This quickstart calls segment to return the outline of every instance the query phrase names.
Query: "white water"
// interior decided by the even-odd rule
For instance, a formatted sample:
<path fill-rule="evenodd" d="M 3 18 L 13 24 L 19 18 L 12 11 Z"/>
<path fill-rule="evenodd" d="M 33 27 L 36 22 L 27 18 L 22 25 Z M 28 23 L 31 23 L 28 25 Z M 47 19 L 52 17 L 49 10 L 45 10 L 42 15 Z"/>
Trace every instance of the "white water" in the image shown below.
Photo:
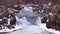
<path fill-rule="evenodd" d="M 40 26 L 38 25 L 36 26 L 35 25 L 30 25 L 30 22 L 29 22 L 26 20 L 26 17 L 23 17 L 19 19 L 18 17 L 16 17 L 17 20 L 19 23 L 17 23 L 18 25 L 15 26 L 16 28 L 15 29 L 11 29 L 11 30 L 7 29 L 4 30 L 5 32 L 9 32 L 9 33 L 0 33 L 0 34 L 52 34 L 51 32 L 49 32 L 40 28 Z M 0 32 L 3 32 L 3 30 L 1 30 Z M 13 31 L 13 30 L 16 30 L 16 31 Z M 38 19 L 37 19 L 38 20 Z M 36 21 L 37 22 L 37 21 Z M 39 22 L 39 21 L 38 21 Z M 41 23 L 41 22 L 40 22 Z M 38 23 L 37 23 L 38 24 Z M 13 32 L 12 31 L 13 31 Z"/>
<path fill-rule="evenodd" d="M 46 28 L 46 24 L 43 24 L 41 23 L 41 17 L 36 17 L 37 15 L 36 15 L 32 13 L 29 14 L 29 12 L 25 12 L 23 13 L 23 12 L 21 13 L 23 17 L 22 18 L 18 18 L 20 14 L 18 15 L 18 17 L 16 16 L 16 20 L 17 20 L 16 23 L 17 25 L 15 26 L 16 28 L 15 29 L 11 29 L 11 30 L 7 28 L 5 28 L 6 29 L 0 30 L 0 32 L 9 32 L 9 33 L 6 33 L 6 34 L 51 34 L 54 33 L 54 34 L 59 34 L 60 32 L 53 29 L 48 29 Z M 27 10 L 28 8 L 26 6 L 24 10 L 28 11 L 28 10 Z M 36 23 L 36 25 L 31 25 L 32 23 L 31 22 L 34 22 L 34 24 Z M 30 8 L 29 8 L 29 11 L 30 11 Z M 32 17 L 35 17 L 35 18 L 32 18 Z M 5 33 L 2 33 L 5 34 Z M 17 30 L 15 31 L 15 30 Z M 32 11 L 32 10 L 31 10 Z M 27 17 L 28 17 L 28 18 Z M 31 17 L 31 18 L 30 17 Z M 14 31 L 13 30 L 14 30 Z M 12 31 L 13 31 L 13 32 Z"/>

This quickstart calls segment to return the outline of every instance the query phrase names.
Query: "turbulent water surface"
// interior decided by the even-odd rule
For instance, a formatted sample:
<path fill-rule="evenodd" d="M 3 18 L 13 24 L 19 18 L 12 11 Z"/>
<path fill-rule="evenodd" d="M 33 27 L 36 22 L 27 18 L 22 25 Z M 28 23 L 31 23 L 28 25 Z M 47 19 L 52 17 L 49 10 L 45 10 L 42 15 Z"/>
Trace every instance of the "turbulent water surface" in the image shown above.
<path fill-rule="evenodd" d="M 41 26 L 40 27 L 41 21 L 41 17 L 40 19 L 37 17 L 41 15 L 35 13 L 29 12 L 31 10 L 29 8 L 29 11 L 27 10 L 28 8 L 26 6 L 25 8 L 27 9 L 22 9 L 24 10 L 18 14 L 17 13 L 16 21 L 17 19 L 16 24 L 19 25 L 21 28 L 19 30 L 7 33 L 0 33 L 1 34 L 54 34 L 52 33 L 47 31 L 40 28 Z M 19 18 L 18 19 L 18 17 L 19 17 Z M 38 19 L 37 20 L 37 18 L 38 18 Z M 44 28 L 44 27 L 43 26 L 43 28 Z"/>
<path fill-rule="evenodd" d="M 26 26 L 21 29 L 20 30 L 8 33 L 0 33 L 1 34 L 54 34 L 52 33 L 41 29 L 37 26 Z"/>
<path fill-rule="evenodd" d="M 20 28 L 19 30 L 7 33 L 0 33 L 1 34 L 54 34 L 52 33 L 47 31 L 40 28 L 39 24 L 36 22 L 40 22 L 38 21 L 35 22 L 39 25 L 29 25 L 29 21 L 28 23 L 25 17 L 22 18 L 18 21 L 20 21 L 20 25 L 21 24 L 23 24 L 19 26 L 23 28 Z M 24 20 L 23 22 L 21 21 Z M 23 23 L 21 23 L 21 22 L 22 22 Z M 18 25 L 19 25 L 19 24 L 18 23 Z"/>

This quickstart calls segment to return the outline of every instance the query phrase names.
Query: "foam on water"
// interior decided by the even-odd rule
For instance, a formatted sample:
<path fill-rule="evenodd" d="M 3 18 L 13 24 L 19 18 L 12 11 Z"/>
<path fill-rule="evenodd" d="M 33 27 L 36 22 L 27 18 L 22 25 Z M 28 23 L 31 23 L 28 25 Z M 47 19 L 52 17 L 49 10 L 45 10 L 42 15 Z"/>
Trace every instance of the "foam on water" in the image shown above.
<path fill-rule="evenodd" d="M 18 17 L 16 17 L 16 20 L 20 22 L 17 24 L 17 22 L 16 22 L 16 25 L 14 25 L 15 27 L 14 29 L 9 29 L 6 27 L 4 29 L 0 30 L 0 32 L 11 32 L 11 31 L 18 30 L 18 29 L 22 29 L 22 27 L 26 26 L 29 22 L 26 21 L 26 18 L 24 17 L 20 19 Z M 22 24 L 19 24 L 19 23 L 22 23 Z M 19 25 L 18 24 L 19 24 Z"/>
<path fill-rule="evenodd" d="M 5 29 L 0 30 L 0 32 L 12 32 L 12 31 L 18 30 L 24 28 L 25 26 L 30 25 L 30 22 L 27 21 L 27 19 L 25 17 L 23 17 L 19 19 L 16 15 L 16 24 L 14 29 L 9 29 L 6 26 Z M 28 28 L 29 28 L 29 30 L 33 31 L 33 32 L 36 32 L 39 33 L 41 31 L 43 32 L 42 30 L 39 31 L 39 30 L 41 28 L 41 29 L 49 31 L 49 32 L 52 32 L 52 33 L 59 34 L 60 32 L 56 30 L 53 29 L 48 29 L 48 28 L 46 28 L 46 24 L 43 24 L 41 23 L 41 17 L 38 17 L 38 19 L 37 20 L 36 23 L 38 25 L 38 27 L 32 25 L 32 27 L 28 26 L 27 30 L 28 30 Z M 27 10 L 28 9 L 28 7 L 25 7 L 25 9 L 23 10 L 30 11 L 30 10 L 32 11 L 30 7 L 29 10 Z M 29 14 L 28 16 L 32 13 Z M 38 27 L 40 27 L 39 29 Z M 34 16 L 34 15 L 31 15 Z M 26 31 L 23 31 L 26 32 Z M 33 28 L 33 27 L 35 27 Z M 27 14 L 26 14 L 27 15 Z M 31 16 L 30 17 L 31 17 Z M 30 28 L 29 27 L 30 27 Z M 36 30 L 36 31 L 35 31 Z M 31 32 L 30 33 L 31 33 Z"/>
<path fill-rule="evenodd" d="M 49 32 L 56 34 L 60 34 L 60 31 L 58 31 L 54 29 L 49 29 L 46 27 L 46 23 L 43 23 L 42 25 L 41 21 L 41 17 L 38 17 L 37 22 L 40 28 Z"/>

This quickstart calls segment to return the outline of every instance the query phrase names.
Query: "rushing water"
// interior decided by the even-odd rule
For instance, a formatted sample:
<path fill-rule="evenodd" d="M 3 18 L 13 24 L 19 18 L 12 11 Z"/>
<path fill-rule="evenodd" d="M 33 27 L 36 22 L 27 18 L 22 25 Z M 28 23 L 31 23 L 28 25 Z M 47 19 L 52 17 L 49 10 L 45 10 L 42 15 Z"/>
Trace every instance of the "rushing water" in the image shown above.
<path fill-rule="evenodd" d="M 18 30 L 12 32 L 4 33 L 0 33 L 1 34 L 54 34 L 45 30 L 41 29 L 39 25 L 41 23 L 40 21 L 37 21 L 40 19 L 37 19 L 36 24 L 38 24 L 38 25 L 31 25 L 30 22 L 27 21 L 26 17 L 23 17 L 19 19 L 18 18 L 16 19 L 20 22 L 16 23 L 21 26 L 19 27 L 23 27 Z M 39 24 L 37 23 L 39 22 Z M 31 19 L 30 18 L 30 20 L 31 20 Z"/>
<path fill-rule="evenodd" d="M 16 24 L 20 26 L 18 27 L 22 27 L 20 29 L 12 32 L 4 33 L 0 33 L 1 34 L 54 34 L 52 33 L 47 31 L 40 28 L 40 26 L 39 26 L 41 22 L 41 18 L 39 21 L 38 16 L 40 17 L 41 15 L 34 13 L 30 12 L 30 10 L 30 9 L 29 8 L 25 7 L 25 9 L 23 9 L 18 15 L 17 13 L 16 21 L 17 19 Z M 27 10 L 28 9 L 29 9 L 29 11 Z M 32 11 L 32 10 L 31 9 L 31 11 Z M 17 27 L 16 26 L 16 28 L 17 28 Z"/>

